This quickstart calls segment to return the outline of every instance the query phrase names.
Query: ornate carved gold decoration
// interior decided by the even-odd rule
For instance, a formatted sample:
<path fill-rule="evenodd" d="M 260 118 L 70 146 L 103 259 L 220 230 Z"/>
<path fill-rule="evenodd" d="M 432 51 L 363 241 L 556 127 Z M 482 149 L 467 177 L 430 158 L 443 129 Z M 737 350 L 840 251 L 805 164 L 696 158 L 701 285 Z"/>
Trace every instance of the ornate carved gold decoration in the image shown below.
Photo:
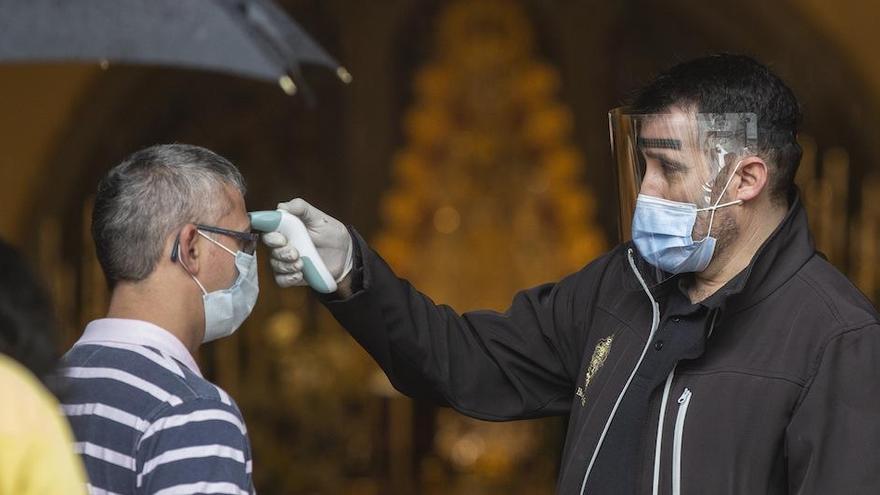
<path fill-rule="evenodd" d="M 583 157 L 571 140 L 572 113 L 557 97 L 560 81 L 559 72 L 536 56 L 531 25 L 519 4 L 509 0 L 452 1 L 439 15 L 435 36 L 435 56 L 415 74 L 414 85 L 415 100 L 404 121 L 406 145 L 394 156 L 393 184 L 381 200 L 381 215 L 384 225 L 373 243 L 395 270 L 437 301 L 450 304 L 460 311 L 478 308 L 505 308 L 516 290 L 557 279 L 576 270 L 603 251 L 607 245 L 595 218 L 594 197 L 582 179 Z M 532 462 L 542 425 L 538 423 L 487 424 L 469 420 L 446 409 L 439 411 L 435 449 L 451 468 L 475 474 L 488 486 L 493 486 L 526 462 Z M 551 481 L 540 487 L 509 487 L 519 494 L 552 490 L 553 464 L 544 475 Z M 430 458 L 422 468 L 428 482 L 443 470 L 432 467 L 438 459 Z M 456 492 L 457 488 L 438 482 L 437 489 L 444 493 Z"/>
<path fill-rule="evenodd" d="M 394 186 L 383 196 L 381 215 L 385 226 L 374 242 L 380 252 L 398 270 L 415 281 L 429 294 L 462 310 L 488 306 L 502 308 L 508 303 L 513 289 L 553 280 L 583 265 L 605 248 L 605 239 L 593 220 L 595 205 L 591 192 L 581 180 L 583 157 L 571 141 L 572 118 L 569 109 L 556 100 L 560 77 L 552 67 L 537 60 L 533 52 L 531 27 L 517 3 L 502 0 L 482 0 L 451 3 L 440 17 L 435 41 L 438 55 L 415 75 L 415 101 L 405 120 L 406 146 L 396 155 L 393 163 Z"/>

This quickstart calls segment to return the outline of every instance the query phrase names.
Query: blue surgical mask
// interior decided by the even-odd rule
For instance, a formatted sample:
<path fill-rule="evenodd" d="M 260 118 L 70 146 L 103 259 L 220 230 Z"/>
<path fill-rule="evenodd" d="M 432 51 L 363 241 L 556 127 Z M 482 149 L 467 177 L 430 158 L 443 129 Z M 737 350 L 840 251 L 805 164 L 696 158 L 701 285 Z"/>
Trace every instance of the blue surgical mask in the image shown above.
<path fill-rule="evenodd" d="M 720 200 L 730 183 L 730 178 L 715 205 L 700 209 L 695 204 L 678 202 L 641 194 L 638 196 L 632 226 L 632 236 L 634 244 L 643 258 L 652 265 L 670 274 L 701 272 L 707 268 L 713 256 L 717 240 L 710 235 L 716 209 L 741 204 L 742 200 L 720 204 Z M 699 211 L 712 211 L 706 237 L 696 242 L 692 235 L 697 216 Z"/>
<path fill-rule="evenodd" d="M 234 256 L 238 274 L 236 279 L 229 288 L 208 292 L 197 278 L 190 273 L 193 279 L 202 291 L 205 317 L 205 331 L 203 339 L 203 343 L 231 335 L 247 318 L 255 305 L 259 292 L 256 254 L 248 254 L 241 251 L 234 252 L 210 237 L 199 231 L 199 234 Z"/>

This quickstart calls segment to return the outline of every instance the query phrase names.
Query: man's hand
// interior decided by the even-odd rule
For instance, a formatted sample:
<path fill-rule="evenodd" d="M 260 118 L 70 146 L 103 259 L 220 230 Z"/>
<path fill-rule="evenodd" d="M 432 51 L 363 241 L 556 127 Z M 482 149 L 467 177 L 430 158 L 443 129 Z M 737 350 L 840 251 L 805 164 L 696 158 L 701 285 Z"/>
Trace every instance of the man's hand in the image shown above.
<path fill-rule="evenodd" d="M 300 218 L 304 224 L 315 247 L 330 273 L 338 283 L 346 277 L 353 265 L 352 240 L 346 226 L 334 218 L 324 213 L 300 198 L 296 198 L 286 203 L 280 203 L 276 207 Z M 274 272 L 276 283 L 281 287 L 299 286 L 306 285 L 302 272 L 303 264 L 298 251 L 287 243 L 287 239 L 281 233 L 272 232 L 262 235 L 263 243 L 270 248 L 270 263 Z"/>

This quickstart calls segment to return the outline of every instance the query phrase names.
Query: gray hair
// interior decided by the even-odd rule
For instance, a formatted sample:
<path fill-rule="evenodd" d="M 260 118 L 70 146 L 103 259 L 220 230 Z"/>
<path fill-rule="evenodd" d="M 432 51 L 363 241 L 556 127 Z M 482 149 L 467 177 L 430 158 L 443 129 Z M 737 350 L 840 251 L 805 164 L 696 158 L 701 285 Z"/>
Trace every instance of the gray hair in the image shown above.
<path fill-rule="evenodd" d="M 231 162 L 209 150 L 196 146 L 180 144 L 155 145 L 135 152 L 108 172 L 99 184 L 94 206 L 91 228 L 98 259 L 111 288 L 118 281 L 142 281 L 151 274 L 163 253 L 167 237 L 188 223 L 214 223 L 232 208 L 222 192 L 227 184 L 233 186 L 244 195 L 246 191 L 243 177 Z"/>

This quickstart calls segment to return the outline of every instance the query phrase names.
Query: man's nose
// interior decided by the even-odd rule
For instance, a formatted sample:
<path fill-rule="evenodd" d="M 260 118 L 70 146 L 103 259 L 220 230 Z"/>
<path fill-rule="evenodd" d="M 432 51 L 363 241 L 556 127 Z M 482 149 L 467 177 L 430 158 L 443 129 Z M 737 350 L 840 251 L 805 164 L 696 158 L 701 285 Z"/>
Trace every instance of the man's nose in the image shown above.
<path fill-rule="evenodd" d="M 664 189 L 658 180 L 650 174 L 648 174 L 643 178 L 639 189 L 639 193 L 645 195 L 656 197 L 664 197 L 663 194 Z"/>

